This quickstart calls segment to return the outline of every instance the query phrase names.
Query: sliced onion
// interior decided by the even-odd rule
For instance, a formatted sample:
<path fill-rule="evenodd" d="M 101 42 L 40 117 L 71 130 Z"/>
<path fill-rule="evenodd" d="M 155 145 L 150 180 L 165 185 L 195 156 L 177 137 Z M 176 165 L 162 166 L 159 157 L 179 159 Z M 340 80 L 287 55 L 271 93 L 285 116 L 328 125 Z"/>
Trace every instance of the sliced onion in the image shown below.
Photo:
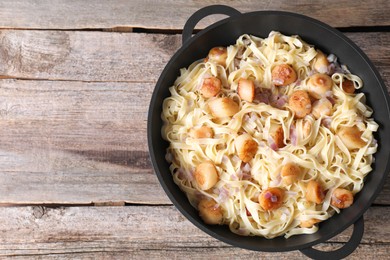
<path fill-rule="evenodd" d="M 245 172 L 250 172 L 251 170 L 251 165 L 248 163 L 244 164 L 244 166 L 242 167 L 242 171 Z"/>
<path fill-rule="evenodd" d="M 270 102 L 270 96 L 272 95 L 272 91 L 270 89 L 262 88 L 259 87 L 258 89 L 256 86 L 255 91 L 255 96 L 254 101 L 261 103 L 269 104 Z"/>
<path fill-rule="evenodd" d="M 266 199 L 269 199 L 273 196 L 271 192 L 267 191 L 264 195 L 265 200 Z"/>
<path fill-rule="evenodd" d="M 217 198 L 216 200 L 219 204 L 223 203 L 228 199 L 230 195 L 229 192 L 226 188 L 223 187 L 219 189 L 219 193 Z"/>
<path fill-rule="evenodd" d="M 335 100 L 333 97 L 327 97 L 327 99 L 332 103 L 330 104 L 334 105 L 336 101 Z"/>
<path fill-rule="evenodd" d="M 296 146 L 298 143 L 297 133 L 295 125 L 292 124 L 290 127 L 290 138 L 292 145 Z"/>
<path fill-rule="evenodd" d="M 272 102 L 271 100 L 271 105 L 275 107 L 280 109 L 286 104 L 288 100 L 288 96 L 284 95 L 279 95 L 275 96 L 272 96 L 271 98 Z"/>
<path fill-rule="evenodd" d="M 328 55 L 327 59 L 330 63 L 334 63 L 337 62 L 337 57 L 333 54 L 329 54 L 331 55 Z"/>
<path fill-rule="evenodd" d="M 332 119 L 328 117 L 324 118 L 323 118 L 321 122 L 325 127 L 329 129 L 331 125 Z"/>
<path fill-rule="evenodd" d="M 274 203 L 278 201 L 278 200 L 277 196 L 273 195 L 272 195 L 270 199 L 272 203 L 273 202 Z"/>
<path fill-rule="evenodd" d="M 272 137 L 268 137 L 268 142 L 269 146 L 272 150 L 277 151 L 278 149 L 278 147 Z"/>

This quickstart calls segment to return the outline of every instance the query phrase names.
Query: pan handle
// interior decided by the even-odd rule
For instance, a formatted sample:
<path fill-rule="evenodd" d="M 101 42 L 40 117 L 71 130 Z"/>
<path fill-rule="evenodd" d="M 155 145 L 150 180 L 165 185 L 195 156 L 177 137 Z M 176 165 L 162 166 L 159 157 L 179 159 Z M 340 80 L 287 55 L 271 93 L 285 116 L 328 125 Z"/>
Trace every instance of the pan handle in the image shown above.
<path fill-rule="evenodd" d="M 230 16 L 240 15 L 242 13 L 237 10 L 231 7 L 223 5 L 211 5 L 202 8 L 197 11 L 193 14 L 191 16 L 187 21 L 184 26 L 182 36 L 182 44 L 184 45 L 185 42 L 191 38 L 194 29 L 197 23 L 204 18 L 210 15 L 217 14 L 224 14 Z"/>
<path fill-rule="evenodd" d="M 363 236 L 364 230 L 364 224 L 363 215 L 354 223 L 353 232 L 351 237 L 347 243 L 342 247 L 334 251 L 326 252 L 315 249 L 311 247 L 300 250 L 303 254 L 313 259 L 325 260 L 332 259 L 341 259 L 346 257 L 352 253 L 359 245 Z"/>

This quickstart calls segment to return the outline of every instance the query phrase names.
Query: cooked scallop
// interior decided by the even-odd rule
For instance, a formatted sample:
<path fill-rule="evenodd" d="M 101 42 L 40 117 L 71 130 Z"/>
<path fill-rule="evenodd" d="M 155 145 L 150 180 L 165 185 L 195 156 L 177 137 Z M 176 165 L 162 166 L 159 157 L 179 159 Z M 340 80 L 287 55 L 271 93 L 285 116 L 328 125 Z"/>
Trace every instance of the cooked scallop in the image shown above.
<path fill-rule="evenodd" d="M 333 82 L 331 78 L 327 75 L 318 73 L 311 76 L 307 82 L 308 91 L 311 96 L 317 99 L 319 99 L 323 97 L 326 97 L 327 92 L 331 90 L 333 85 Z"/>
<path fill-rule="evenodd" d="M 284 131 L 282 126 L 280 125 L 272 124 L 269 131 L 269 139 L 268 137 L 269 146 L 274 150 L 276 150 L 285 146 L 284 139 Z"/>
<path fill-rule="evenodd" d="M 313 116 L 317 119 L 321 117 L 328 116 L 330 116 L 332 113 L 332 103 L 326 98 L 321 98 L 313 103 L 312 108 L 312 112 Z"/>
<path fill-rule="evenodd" d="M 213 100 L 211 100 L 208 104 L 208 106 L 210 110 L 212 115 L 219 118 L 232 116 L 238 112 L 239 110 L 239 105 L 231 99 L 226 97 L 222 97 L 224 98 L 217 98 Z"/>
<path fill-rule="evenodd" d="M 352 192 L 346 189 L 340 188 L 336 188 L 333 192 L 331 198 L 331 205 L 341 209 L 346 208 L 352 205 L 353 203 L 354 198 Z"/>
<path fill-rule="evenodd" d="M 328 73 L 329 61 L 328 61 L 326 56 L 320 51 L 317 51 L 317 54 L 315 58 L 314 66 L 313 66 L 316 71 L 323 74 Z"/>
<path fill-rule="evenodd" d="M 283 189 L 275 187 L 271 187 L 261 192 L 258 199 L 259 201 L 260 206 L 265 210 L 274 210 L 282 206 L 285 194 L 285 192 Z"/>
<path fill-rule="evenodd" d="M 210 199 L 202 199 L 198 204 L 199 215 L 206 224 L 216 225 L 217 224 L 222 224 L 223 217 L 223 213 L 221 208 L 214 200 Z"/>
<path fill-rule="evenodd" d="M 295 90 L 290 96 L 288 102 L 290 109 L 295 113 L 295 117 L 298 118 L 302 118 L 306 116 L 306 115 L 310 113 L 312 108 L 311 101 L 307 92 L 303 90 Z"/>
<path fill-rule="evenodd" d="M 194 173 L 195 180 L 201 190 L 207 190 L 211 188 L 217 183 L 219 178 L 217 170 L 215 166 L 212 162 L 207 161 L 207 162 L 200 163 L 199 166 L 198 164 Z"/>
<path fill-rule="evenodd" d="M 314 218 L 310 218 L 312 219 L 305 220 L 301 220 L 300 225 L 300 227 L 305 228 L 310 228 L 317 223 L 321 221 L 321 220 L 316 219 Z"/>
<path fill-rule="evenodd" d="M 215 47 L 210 50 L 207 59 L 206 57 L 206 61 L 211 61 L 221 65 L 225 67 L 226 66 L 227 52 L 227 48 L 223 47 Z"/>
<path fill-rule="evenodd" d="M 206 138 L 212 138 L 214 135 L 213 131 L 210 127 L 206 126 L 202 126 L 199 128 L 192 128 L 190 131 L 190 136 L 197 139 Z"/>
<path fill-rule="evenodd" d="M 258 147 L 258 143 L 248 134 L 242 134 L 236 138 L 234 142 L 235 146 L 238 156 L 242 161 L 247 163 L 248 162 L 254 157 L 257 151 Z"/>
<path fill-rule="evenodd" d="M 281 174 L 282 180 L 285 185 L 290 185 L 296 182 L 300 179 L 302 174 L 302 170 L 297 164 L 293 163 L 287 163 L 282 167 L 281 172 Z"/>
<path fill-rule="evenodd" d="M 355 87 L 353 81 L 344 78 L 342 82 L 342 88 L 344 91 L 345 92 L 349 94 L 353 94 L 355 90 Z"/>
<path fill-rule="evenodd" d="M 219 78 L 215 77 L 211 77 L 209 78 L 205 78 L 203 81 L 203 83 L 200 89 L 201 94 L 206 98 L 217 96 L 221 89 L 221 81 Z"/>
<path fill-rule="evenodd" d="M 255 86 L 253 81 L 248 79 L 240 78 L 238 82 L 238 86 L 237 91 L 241 99 L 246 101 L 251 102 L 254 100 L 255 94 Z"/>
<path fill-rule="evenodd" d="M 306 191 L 306 200 L 310 202 L 315 202 L 313 203 L 319 204 L 323 202 L 324 198 L 324 191 L 321 185 L 316 181 L 312 180 L 307 184 Z"/>
<path fill-rule="evenodd" d="M 276 65 L 272 70 L 272 83 L 276 86 L 283 86 L 288 85 L 296 81 L 297 80 L 297 76 L 296 72 L 293 67 L 287 64 L 279 64 L 281 65 Z"/>
<path fill-rule="evenodd" d="M 353 126 L 351 127 L 341 127 L 337 134 L 346 147 L 351 150 L 361 148 L 365 146 L 367 142 L 363 141 L 361 137 L 362 133 L 357 126 Z"/>

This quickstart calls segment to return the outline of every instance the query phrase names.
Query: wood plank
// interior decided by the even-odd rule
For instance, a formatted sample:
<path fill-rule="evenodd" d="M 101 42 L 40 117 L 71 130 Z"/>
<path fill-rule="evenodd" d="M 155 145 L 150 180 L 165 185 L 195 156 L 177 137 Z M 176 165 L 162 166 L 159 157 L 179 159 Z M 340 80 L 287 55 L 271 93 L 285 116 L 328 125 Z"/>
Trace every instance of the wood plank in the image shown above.
<path fill-rule="evenodd" d="M 96 256 L 115 256 L 126 257 L 133 256 L 139 258 L 149 257 L 154 258 L 162 257 L 166 258 L 185 257 L 202 259 L 206 257 L 227 258 L 258 257 L 262 258 L 275 257 L 298 259 L 303 256 L 297 251 L 282 253 L 273 253 L 255 252 L 232 247 L 209 236 L 198 229 L 188 221 L 172 206 L 157 207 L 141 206 L 132 206 L 128 207 L 81 207 L 59 208 L 25 207 L 0 207 L 0 234 L 0 256 L 36 256 L 53 257 L 60 256 L 73 257 Z M 363 254 L 374 259 L 380 259 L 386 256 L 390 246 L 390 226 L 384 224 L 390 211 L 390 207 L 371 207 L 365 215 L 365 231 L 362 242 L 356 251 L 351 255 L 351 259 L 355 259 Z M 347 230 L 331 240 L 316 247 L 322 250 L 328 250 L 336 248 L 348 240 L 351 230 Z"/>
<path fill-rule="evenodd" d="M 118 251 L 107 251 L 106 249 L 102 249 L 91 252 L 58 253 L 42 253 L 31 255 L 26 254 L 16 255 L 18 256 L 12 255 L 12 259 L 30 259 L 33 257 L 38 259 L 42 258 L 47 259 L 117 259 L 117 260 L 138 259 L 142 260 L 145 259 L 156 260 L 167 259 L 213 259 L 217 260 L 234 259 L 269 259 L 294 260 L 309 259 L 298 251 L 270 253 L 272 252 L 258 252 L 235 248 L 234 247 L 200 248 L 189 248 L 183 247 L 172 249 L 170 248 L 158 250 L 151 250 L 145 249 L 132 251 L 128 251 L 125 249 L 118 249 Z M 389 258 L 388 254 L 390 247 L 389 245 L 378 244 L 376 245 L 361 245 L 348 257 L 345 259 L 352 260 L 371 259 L 387 259 Z M 317 249 L 332 251 L 330 250 L 336 250 L 341 246 L 338 244 L 329 244 L 326 246 L 321 246 Z"/>
<path fill-rule="evenodd" d="M 0 134 L 0 203 L 66 203 L 85 204 L 101 202 L 118 202 L 164 204 L 169 202 L 157 181 L 149 163 L 146 140 L 146 121 L 148 105 L 153 84 L 145 83 L 90 83 L 80 82 L 0 80 L 0 86 L 2 93 L 0 100 L 0 125 L 3 130 Z"/>
<path fill-rule="evenodd" d="M 9 30 L 0 32 L 0 59 L 4 62 L 0 62 L 0 77 L 31 79 L 68 80 L 77 81 L 110 81 L 121 82 L 125 81 L 146 82 L 156 82 L 163 69 L 171 57 L 181 46 L 181 35 L 173 35 L 133 33 L 119 33 L 76 31 L 39 31 Z M 389 87 L 390 85 L 390 32 L 385 33 L 351 33 L 345 34 L 350 38 L 367 53 L 377 67 Z"/>
<path fill-rule="evenodd" d="M 0 75 L 4 77 L 38 79 L 90 81 L 128 81 L 145 82 L 156 81 L 163 68 L 180 44 L 180 38 L 176 36 L 171 36 L 139 34 L 131 34 L 96 32 L 34 31 L 19 30 L 21 31 L 0 31 L 0 59 L 4 61 L 0 63 Z"/>
<path fill-rule="evenodd" d="M 37 204 L 44 203 L 65 204 L 79 204 L 102 203 L 120 204 L 124 202 L 142 204 L 171 204 L 157 180 L 148 157 L 146 129 L 147 114 L 150 97 L 154 87 L 153 83 L 88 82 L 23 80 L 2 79 L 0 83 L 2 93 L 0 97 L 0 127 L 7 130 L 0 131 L 0 204 Z M 390 180 L 374 203 L 390 206 Z"/>
<path fill-rule="evenodd" d="M 181 30 L 189 16 L 202 7 L 213 4 L 226 4 L 226 1 L 216 0 L 211 2 L 205 0 L 188 2 L 184 0 L 175 1 L 137 0 L 130 1 L 120 0 L 111 0 L 102 2 L 77 0 L 68 1 L 54 0 L 35 1 L 23 0 L 5 0 L 0 3 L 0 28 L 55 29 L 73 29 L 130 28 L 134 27 L 145 28 L 170 29 Z M 290 1 L 286 0 L 280 1 L 252 0 L 231 1 L 227 4 L 243 12 L 249 12 L 261 10 L 280 10 L 300 13 L 318 19 L 335 27 L 364 26 L 375 26 L 390 25 L 390 19 L 388 12 L 390 5 L 387 0 L 375 0 L 363 5 L 359 1 L 337 0 L 313 3 L 309 0 Z M 198 28 L 203 28 L 225 16 L 215 16 L 201 22 Z"/>

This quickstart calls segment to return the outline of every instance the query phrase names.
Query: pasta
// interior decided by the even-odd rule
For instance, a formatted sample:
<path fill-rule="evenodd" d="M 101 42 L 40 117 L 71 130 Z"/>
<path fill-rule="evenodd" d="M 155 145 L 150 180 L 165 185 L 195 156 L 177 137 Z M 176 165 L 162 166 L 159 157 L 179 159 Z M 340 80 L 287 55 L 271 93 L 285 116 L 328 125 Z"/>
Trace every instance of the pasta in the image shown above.
<path fill-rule="evenodd" d="M 184 192 L 193 206 L 198 209 L 201 217 L 207 224 L 227 224 L 232 232 L 242 235 L 252 235 L 270 238 L 283 235 L 287 238 L 299 234 L 311 234 L 318 230 L 318 223 L 327 219 L 353 203 L 353 196 L 362 189 L 365 177 L 372 169 L 373 155 L 378 147 L 373 135 L 379 126 L 371 117 L 373 111 L 365 104 L 364 93 L 354 93 L 364 85 L 358 76 L 351 73 L 345 65 L 340 66 L 335 55 L 326 55 L 296 36 L 286 36 L 278 32 L 271 32 L 265 39 L 245 34 L 239 37 L 233 46 L 213 48 L 206 59 L 196 61 L 188 67 L 180 70 L 180 75 L 169 90 L 171 95 L 164 100 L 162 116 L 163 122 L 162 135 L 170 144 L 166 155 L 174 181 Z"/>

